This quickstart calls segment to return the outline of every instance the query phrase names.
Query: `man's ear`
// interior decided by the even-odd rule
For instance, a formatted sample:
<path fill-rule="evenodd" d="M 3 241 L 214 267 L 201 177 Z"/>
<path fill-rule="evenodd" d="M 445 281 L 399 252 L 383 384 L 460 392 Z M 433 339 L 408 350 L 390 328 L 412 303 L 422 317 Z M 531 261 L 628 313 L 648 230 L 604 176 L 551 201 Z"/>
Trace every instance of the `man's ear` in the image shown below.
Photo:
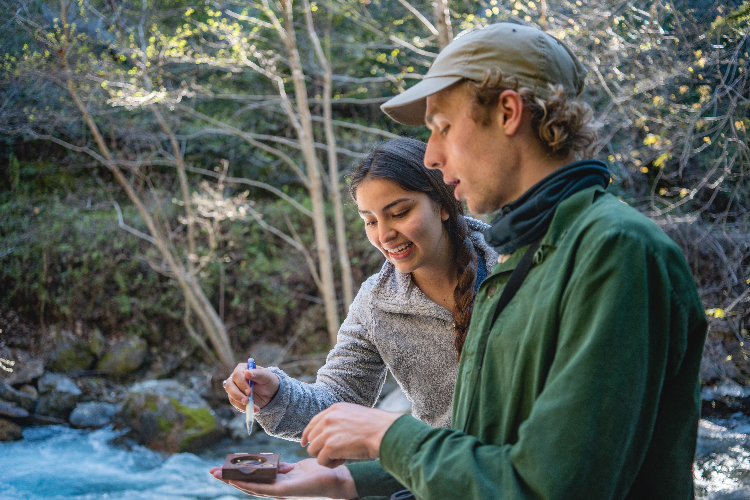
<path fill-rule="evenodd" d="M 498 98 L 496 112 L 496 116 L 498 123 L 504 130 L 507 136 L 515 135 L 518 131 L 521 125 L 524 111 L 523 100 L 519 94 L 514 90 L 509 89 L 502 92 Z"/>

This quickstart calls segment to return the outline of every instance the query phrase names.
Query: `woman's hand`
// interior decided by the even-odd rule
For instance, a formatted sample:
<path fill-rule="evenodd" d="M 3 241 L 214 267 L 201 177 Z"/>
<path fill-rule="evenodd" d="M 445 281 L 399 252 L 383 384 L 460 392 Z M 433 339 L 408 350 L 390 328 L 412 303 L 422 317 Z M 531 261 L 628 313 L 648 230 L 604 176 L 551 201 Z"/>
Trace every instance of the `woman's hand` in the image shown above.
<path fill-rule="evenodd" d="M 295 463 L 280 462 L 276 482 L 270 484 L 239 481 L 222 479 L 222 472 L 221 467 L 212 467 L 209 472 L 216 478 L 248 494 L 262 497 L 275 498 L 292 498 L 309 497 L 318 498 L 323 497 L 337 499 L 352 499 L 358 496 L 354 482 L 350 472 L 344 465 L 333 469 L 321 466 L 313 459 L 308 459 Z"/>
<path fill-rule="evenodd" d="M 245 411 L 251 390 L 247 379 L 255 381 L 253 398 L 256 412 L 268 404 L 276 394 L 280 386 L 280 382 L 277 376 L 271 371 L 265 368 L 259 367 L 255 369 L 247 370 L 247 363 L 241 363 L 236 366 L 233 372 L 226 381 L 224 388 L 228 395 L 229 401 L 235 408 L 244 413 Z"/>

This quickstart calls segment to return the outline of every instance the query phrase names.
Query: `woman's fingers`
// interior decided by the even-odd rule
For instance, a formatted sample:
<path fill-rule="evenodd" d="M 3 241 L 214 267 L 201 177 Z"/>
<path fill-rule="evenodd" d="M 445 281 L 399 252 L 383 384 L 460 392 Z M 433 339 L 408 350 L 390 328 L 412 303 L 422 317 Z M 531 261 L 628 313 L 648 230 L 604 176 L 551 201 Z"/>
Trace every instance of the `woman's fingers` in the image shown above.
<path fill-rule="evenodd" d="M 272 371 L 265 368 L 259 367 L 248 371 L 246 363 L 239 363 L 231 374 L 224 382 L 224 388 L 227 393 L 230 403 L 240 411 L 244 412 L 248 401 L 248 397 L 251 393 L 251 388 L 248 381 L 254 382 L 253 395 L 256 413 L 258 411 L 271 401 L 278 391 L 280 384 L 278 377 Z"/>
<path fill-rule="evenodd" d="M 260 408 L 262 408 L 271 401 L 278 391 L 280 384 L 278 377 L 270 369 L 260 367 L 250 370 L 243 370 L 243 376 L 255 383 L 253 396 L 255 404 Z M 245 394 L 249 395 L 250 389 L 248 384 Z"/>

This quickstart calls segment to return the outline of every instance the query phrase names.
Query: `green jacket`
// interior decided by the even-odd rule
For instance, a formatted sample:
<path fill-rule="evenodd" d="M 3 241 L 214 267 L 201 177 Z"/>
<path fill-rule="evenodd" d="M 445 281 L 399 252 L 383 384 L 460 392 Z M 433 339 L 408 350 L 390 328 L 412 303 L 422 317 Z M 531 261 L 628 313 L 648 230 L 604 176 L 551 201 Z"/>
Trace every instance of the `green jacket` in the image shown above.
<path fill-rule="evenodd" d="M 692 469 L 700 407 L 698 374 L 707 325 L 693 279 L 681 251 L 653 222 L 596 186 L 573 195 L 560 204 L 524 284 L 493 325 L 489 325 L 502 288 L 526 249 L 517 250 L 507 262 L 496 265 L 479 290 L 469 331 L 460 362 L 452 415 L 452 429 L 435 429 L 409 416 L 400 417 L 388 430 L 380 446 L 380 463 L 392 476 L 383 475 L 376 462 L 350 465 L 360 496 L 383 495 L 396 490 L 399 483 L 412 490 L 417 499 L 687 499 L 692 498 Z"/>

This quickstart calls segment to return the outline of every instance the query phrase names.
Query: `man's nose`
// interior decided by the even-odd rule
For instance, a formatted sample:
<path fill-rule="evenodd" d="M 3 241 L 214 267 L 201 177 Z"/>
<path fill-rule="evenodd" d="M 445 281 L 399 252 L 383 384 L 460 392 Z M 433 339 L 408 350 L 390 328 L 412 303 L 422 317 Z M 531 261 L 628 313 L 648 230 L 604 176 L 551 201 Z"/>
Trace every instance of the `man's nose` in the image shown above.
<path fill-rule="evenodd" d="M 434 169 L 440 169 L 443 165 L 442 159 L 436 139 L 434 139 L 434 133 L 428 140 L 424 158 L 424 163 L 427 168 Z"/>

